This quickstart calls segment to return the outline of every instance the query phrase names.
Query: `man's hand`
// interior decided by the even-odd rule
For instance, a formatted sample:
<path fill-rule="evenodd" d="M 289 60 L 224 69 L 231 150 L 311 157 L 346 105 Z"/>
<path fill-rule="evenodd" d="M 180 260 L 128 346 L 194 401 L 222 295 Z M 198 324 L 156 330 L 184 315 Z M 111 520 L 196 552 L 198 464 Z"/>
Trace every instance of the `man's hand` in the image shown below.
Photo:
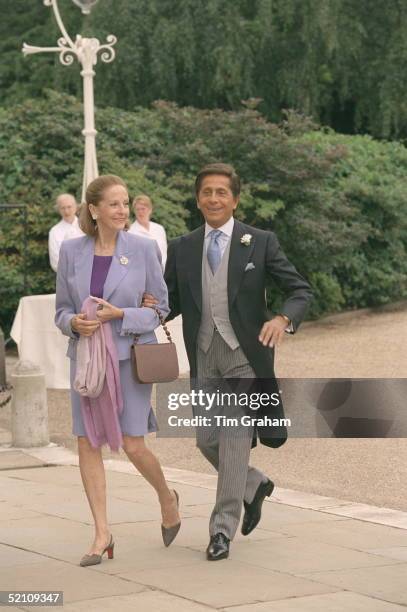
<path fill-rule="evenodd" d="M 95 331 L 100 327 L 100 322 L 96 320 L 86 320 L 86 314 L 79 314 L 72 317 L 71 322 L 71 326 L 72 330 L 83 336 L 92 336 Z"/>
<path fill-rule="evenodd" d="M 264 346 L 268 346 L 272 348 L 280 345 L 283 339 L 284 335 L 286 329 L 290 323 L 287 319 L 281 315 L 278 315 L 269 321 L 265 322 L 260 332 L 259 336 L 259 340 Z"/>
<path fill-rule="evenodd" d="M 109 321 L 113 319 L 121 319 L 125 316 L 123 310 L 111 304 L 105 300 L 101 298 L 93 297 L 91 296 L 94 301 L 98 303 L 98 306 L 96 314 L 97 320 L 103 323 Z"/>
<path fill-rule="evenodd" d="M 148 307 L 153 308 L 158 304 L 158 300 L 152 295 L 147 293 L 144 293 L 141 305 L 143 307 Z"/>

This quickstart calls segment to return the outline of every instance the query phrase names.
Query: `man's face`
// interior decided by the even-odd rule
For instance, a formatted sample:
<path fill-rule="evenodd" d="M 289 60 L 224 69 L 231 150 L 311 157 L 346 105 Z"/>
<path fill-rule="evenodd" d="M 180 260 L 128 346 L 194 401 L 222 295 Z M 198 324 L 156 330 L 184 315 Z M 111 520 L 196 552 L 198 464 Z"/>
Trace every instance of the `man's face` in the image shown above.
<path fill-rule="evenodd" d="M 76 212 L 77 208 L 75 200 L 72 198 L 62 198 L 58 203 L 58 209 L 61 216 L 65 221 L 69 222 L 73 222 Z"/>
<path fill-rule="evenodd" d="M 233 212 L 236 208 L 239 201 L 239 197 L 234 197 L 230 185 L 230 180 L 228 176 L 214 174 L 204 177 L 197 198 L 197 206 L 201 211 L 207 223 L 212 227 L 217 228 L 223 225 L 233 216 Z"/>
<path fill-rule="evenodd" d="M 149 204 L 142 200 L 140 200 L 135 204 L 134 209 L 137 221 L 142 222 L 148 222 L 150 219 L 152 213 L 152 209 L 149 205 Z"/>

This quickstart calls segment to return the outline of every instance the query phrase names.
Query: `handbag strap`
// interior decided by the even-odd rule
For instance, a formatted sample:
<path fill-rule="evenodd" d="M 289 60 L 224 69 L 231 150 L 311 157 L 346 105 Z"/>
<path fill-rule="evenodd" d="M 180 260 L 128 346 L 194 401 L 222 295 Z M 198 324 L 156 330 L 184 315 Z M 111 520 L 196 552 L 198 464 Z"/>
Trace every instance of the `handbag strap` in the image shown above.
<path fill-rule="evenodd" d="M 173 341 L 171 337 L 171 335 L 167 327 L 164 319 L 162 314 L 157 307 L 153 307 L 153 309 L 156 313 L 158 316 L 160 323 L 162 326 L 169 342 L 173 344 Z M 140 337 L 140 334 L 135 334 L 134 336 L 133 345 L 137 344 L 138 341 Z"/>

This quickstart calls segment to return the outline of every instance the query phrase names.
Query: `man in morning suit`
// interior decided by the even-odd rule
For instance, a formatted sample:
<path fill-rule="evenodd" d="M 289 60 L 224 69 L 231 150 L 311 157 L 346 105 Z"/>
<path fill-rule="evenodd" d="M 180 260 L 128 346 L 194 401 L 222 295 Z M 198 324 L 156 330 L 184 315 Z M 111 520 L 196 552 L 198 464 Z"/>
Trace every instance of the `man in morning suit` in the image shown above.
<path fill-rule="evenodd" d="M 235 220 L 233 214 L 239 203 L 240 180 L 232 166 L 221 163 L 206 165 L 197 175 L 195 186 L 197 205 L 206 221 L 204 225 L 170 243 L 165 274 L 169 295 L 170 314 L 167 321 L 181 314 L 183 319 L 183 333 L 190 366 L 191 379 L 205 380 L 204 387 L 208 388 L 211 379 L 217 384 L 220 380 L 261 379 L 262 389 L 277 390 L 273 366 L 275 346 L 281 342 L 285 331 L 295 332 L 304 316 L 312 296 L 309 284 L 303 279 L 283 253 L 274 233 L 257 229 Z M 286 428 L 270 432 L 270 428 L 241 427 L 240 435 L 228 435 L 227 427 L 196 427 L 197 445 L 205 457 L 218 471 L 217 495 L 209 526 L 210 540 L 206 553 L 208 561 L 228 558 L 230 542 L 236 533 L 244 503 L 245 511 L 242 527 L 243 536 L 249 534 L 259 523 L 263 500 L 272 493 L 274 485 L 264 474 L 249 465 L 250 450 L 256 433 L 262 443 L 276 447 L 285 442 Z M 279 314 L 270 319 L 265 300 L 266 279 L 269 275 L 287 295 Z M 282 405 L 276 416 L 283 416 Z M 152 300 L 152 296 L 145 296 L 145 300 Z"/>

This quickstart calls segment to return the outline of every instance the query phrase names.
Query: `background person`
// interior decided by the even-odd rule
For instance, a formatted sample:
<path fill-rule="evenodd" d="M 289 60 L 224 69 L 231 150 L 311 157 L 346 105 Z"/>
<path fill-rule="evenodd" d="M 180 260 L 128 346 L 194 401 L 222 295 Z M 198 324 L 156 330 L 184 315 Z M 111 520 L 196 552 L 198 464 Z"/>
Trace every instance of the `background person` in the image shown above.
<path fill-rule="evenodd" d="M 101 449 L 91 445 L 86 429 L 86 413 L 82 408 L 79 394 L 73 388 L 76 372 L 76 355 L 79 335 L 90 336 L 103 324 L 110 321 L 115 346 L 117 350 L 123 408 L 119 416 L 123 449 L 131 461 L 157 492 L 162 512 L 162 536 L 167 547 L 179 530 L 178 495 L 168 488 L 159 461 L 145 445 L 144 435 L 157 429 L 155 417 L 151 407 L 151 385 L 136 382 L 131 368 L 130 349 L 134 334 L 140 334 L 139 343 L 157 343 L 154 330 L 159 324 L 158 316 L 153 310 L 140 306 L 143 292 L 147 289 L 157 295 L 158 307 L 165 317 L 168 312 L 168 299 L 157 247 L 153 242 L 124 231 L 129 215 L 129 199 L 126 184 L 118 176 L 106 175 L 93 180 L 86 190 L 86 203 L 81 210 L 80 226 L 87 235 L 62 243 L 57 276 L 55 321 L 62 333 L 70 337 L 68 352 L 71 362 L 71 397 L 73 421 L 73 434 L 78 437 L 79 464 L 83 483 L 95 523 L 95 537 L 90 549 L 81 561 L 81 565 L 92 565 L 100 563 L 104 552 L 113 553 L 113 543 L 106 514 L 106 481 Z M 94 320 L 89 320 L 81 312 L 82 305 L 89 296 L 94 296 L 99 306 Z"/>
<path fill-rule="evenodd" d="M 137 220 L 130 226 L 129 231 L 132 233 L 148 237 L 157 241 L 157 243 L 161 252 L 163 270 L 165 269 L 167 254 L 167 240 L 165 230 L 163 226 L 150 220 L 153 210 L 152 202 L 149 196 L 142 194 L 133 199 L 133 210 Z"/>
<path fill-rule="evenodd" d="M 61 217 L 60 221 L 50 229 L 48 242 L 50 263 L 51 267 L 55 272 L 57 271 L 60 248 L 63 241 L 69 239 L 81 236 L 83 233 L 79 227 L 78 218 L 76 214 L 77 210 L 77 204 L 73 195 L 67 193 L 57 196 L 55 208 L 59 213 Z"/>

